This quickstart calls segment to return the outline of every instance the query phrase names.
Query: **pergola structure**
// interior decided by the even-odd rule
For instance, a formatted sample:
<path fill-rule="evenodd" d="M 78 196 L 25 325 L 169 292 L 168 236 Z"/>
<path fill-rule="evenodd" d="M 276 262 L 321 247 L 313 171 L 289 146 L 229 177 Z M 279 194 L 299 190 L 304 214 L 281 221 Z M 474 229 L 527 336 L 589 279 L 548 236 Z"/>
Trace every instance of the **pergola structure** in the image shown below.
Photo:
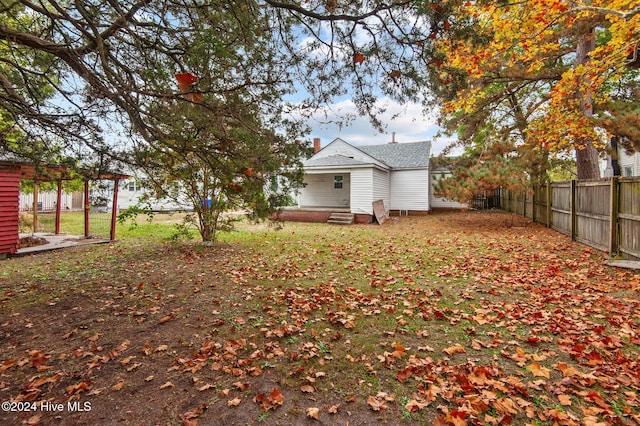
<path fill-rule="evenodd" d="M 37 227 L 38 197 L 38 182 L 57 182 L 57 198 L 55 216 L 55 232 L 57 236 L 60 232 L 61 200 L 62 194 L 62 181 L 74 179 L 67 168 L 56 166 L 36 166 L 31 163 L 7 160 L 0 160 L 0 254 L 12 254 L 17 251 L 19 239 L 19 204 L 20 180 L 34 180 L 33 210 L 34 220 L 34 231 Z M 120 180 L 128 178 L 128 175 L 116 173 L 94 173 L 84 170 L 80 170 L 85 177 L 84 192 L 84 237 L 89 237 L 90 224 L 89 219 L 90 204 L 89 193 L 89 188 L 91 180 L 110 180 L 114 182 L 114 188 L 111 220 L 110 239 L 114 241 L 116 227 L 118 186 Z"/>

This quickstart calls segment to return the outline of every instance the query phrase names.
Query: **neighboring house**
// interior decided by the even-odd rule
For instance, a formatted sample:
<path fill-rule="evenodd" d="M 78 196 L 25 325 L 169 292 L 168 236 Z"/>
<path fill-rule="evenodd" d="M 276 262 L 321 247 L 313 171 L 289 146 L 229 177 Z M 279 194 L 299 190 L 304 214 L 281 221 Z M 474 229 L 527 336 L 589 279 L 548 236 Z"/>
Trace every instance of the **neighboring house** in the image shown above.
<path fill-rule="evenodd" d="M 427 214 L 432 207 L 430 168 L 431 142 L 427 141 L 408 143 L 392 143 L 379 145 L 355 146 L 337 138 L 321 150 L 319 139 L 314 140 L 315 155 L 303 162 L 305 172 L 304 185 L 298 195 L 298 211 L 286 210 L 278 216 L 284 220 L 326 221 L 331 212 L 344 212 L 354 215 L 355 222 L 368 223 L 373 220 L 373 202 L 382 199 L 386 213 L 405 215 Z"/>
<path fill-rule="evenodd" d="M 68 193 L 63 191 L 61 194 L 61 209 L 64 211 L 79 211 L 83 210 L 83 193 L 81 192 Z M 57 191 L 40 191 L 38 195 L 37 205 L 38 211 L 45 212 L 49 211 L 52 212 L 56 210 L 57 198 Z M 32 211 L 34 207 L 33 202 L 33 193 L 28 193 L 20 192 L 19 205 L 20 211 Z"/>
<path fill-rule="evenodd" d="M 618 155 L 617 161 L 618 163 L 620 176 L 627 177 L 640 176 L 640 152 L 636 152 L 632 154 L 627 154 L 623 148 L 617 147 Z M 614 175 L 614 171 L 611 157 L 608 157 L 602 175 L 604 177 L 610 177 Z"/>
<path fill-rule="evenodd" d="M 455 201 L 453 201 L 443 197 L 439 197 L 435 195 L 435 187 L 438 180 L 451 177 L 454 174 L 449 170 L 442 167 L 431 170 L 430 201 L 430 207 L 433 209 L 466 209 L 470 207 L 470 205 L 466 203 L 462 203 Z"/>
<path fill-rule="evenodd" d="M 146 194 L 146 190 L 139 180 L 132 178 L 122 183 L 120 187 L 118 202 L 118 210 L 125 210 L 131 207 L 139 204 L 140 200 Z M 158 212 L 181 211 L 194 209 L 185 201 L 184 203 L 180 204 L 168 199 L 162 199 L 158 200 L 154 198 L 150 198 L 148 202 L 144 202 L 141 207 L 145 207 L 149 206 L 153 211 Z"/>
<path fill-rule="evenodd" d="M 146 190 L 139 180 L 132 176 L 119 183 L 119 192 L 117 206 L 117 211 L 120 212 L 139 205 L 142 199 L 146 198 Z M 161 199 L 149 198 L 139 206 L 144 208 L 148 207 L 155 212 L 165 212 L 191 210 L 193 209 L 186 201 L 182 204 L 175 203 L 174 201 L 167 199 Z M 96 200 L 94 204 L 99 207 L 110 209 L 111 205 L 109 197 L 104 195 L 111 193 L 113 188 L 111 183 L 104 187 L 97 187 L 92 190 L 91 196 L 92 200 Z"/>

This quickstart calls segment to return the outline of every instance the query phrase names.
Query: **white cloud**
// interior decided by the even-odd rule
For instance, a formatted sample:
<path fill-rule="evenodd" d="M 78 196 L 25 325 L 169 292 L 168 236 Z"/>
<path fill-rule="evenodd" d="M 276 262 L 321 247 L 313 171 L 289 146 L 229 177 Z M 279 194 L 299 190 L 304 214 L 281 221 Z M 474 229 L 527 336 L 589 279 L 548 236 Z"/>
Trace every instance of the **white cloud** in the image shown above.
<path fill-rule="evenodd" d="M 376 103 L 376 107 L 385 109 L 385 112 L 379 115 L 379 119 L 385 128 L 384 133 L 380 133 L 369 121 L 368 117 L 358 116 L 355 104 L 350 100 L 344 100 L 336 103 L 313 115 L 309 122 L 311 129 L 311 138 L 320 138 L 323 147 L 338 137 L 354 145 L 369 145 L 389 143 L 392 139 L 392 132 L 395 132 L 395 140 L 399 143 L 432 140 L 433 155 L 439 154 L 454 139 L 442 137 L 435 137 L 440 129 L 436 121 L 435 114 L 423 111 L 423 107 L 417 103 L 400 104 L 387 98 L 382 98 Z M 345 119 L 352 116 L 352 120 Z"/>

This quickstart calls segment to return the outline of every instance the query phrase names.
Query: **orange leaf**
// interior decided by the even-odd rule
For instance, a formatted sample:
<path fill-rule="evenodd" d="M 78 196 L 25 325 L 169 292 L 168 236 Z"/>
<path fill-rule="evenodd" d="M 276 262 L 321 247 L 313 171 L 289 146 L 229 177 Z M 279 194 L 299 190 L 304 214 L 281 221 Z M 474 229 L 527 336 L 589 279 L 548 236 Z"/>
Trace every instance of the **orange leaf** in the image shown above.
<path fill-rule="evenodd" d="M 114 391 L 119 391 L 124 388 L 125 384 L 126 384 L 124 380 L 122 380 L 117 383 L 118 384 L 113 385 L 111 389 Z"/>
<path fill-rule="evenodd" d="M 451 356 L 457 353 L 465 353 L 466 351 L 464 347 L 459 344 L 456 344 L 456 345 L 443 349 L 443 353 L 444 352 Z"/>
<path fill-rule="evenodd" d="M 558 394 L 558 399 L 561 405 L 566 406 L 572 405 L 571 404 L 571 396 L 566 394 L 560 394 L 559 396 Z"/>
<path fill-rule="evenodd" d="M 354 63 L 362 64 L 365 60 L 365 56 L 362 54 L 358 52 L 356 52 L 353 59 Z"/>
<path fill-rule="evenodd" d="M 393 353 L 391 354 L 396 358 L 402 358 L 405 354 L 405 348 L 398 342 L 394 342 L 394 347 L 395 349 Z"/>
<path fill-rule="evenodd" d="M 176 73 L 175 76 L 178 82 L 178 86 L 183 93 L 188 92 L 193 84 L 198 81 L 198 77 L 195 76 L 189 73 Z"/>
<path fill-rule="evenodd" d="M 275 409 L 283 404 L 284 400 L 283 394 L 275 387 L 268 395 L 261 393 L 257 394 L 253 401 L 260 403 L 262 405 L 263 409 L 268 410 Z"/>
<path fill-rule="evenodd" d="M 534 361 L 534 362 L 528 365 L 527 368 L 535 377 L 541 377 L 550 378 L 550 371 L 549 369 L 545 367 L 540 365 L 538 362 Z"/>

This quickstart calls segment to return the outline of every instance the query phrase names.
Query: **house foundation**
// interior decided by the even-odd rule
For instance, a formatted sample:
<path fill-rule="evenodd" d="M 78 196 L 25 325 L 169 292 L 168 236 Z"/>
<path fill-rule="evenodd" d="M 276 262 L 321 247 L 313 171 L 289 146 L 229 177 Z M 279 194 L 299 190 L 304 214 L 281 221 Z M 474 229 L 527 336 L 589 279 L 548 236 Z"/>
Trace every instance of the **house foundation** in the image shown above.
<path fill-rule="evenodd" d="M 332 213 L 340 212 L 349 213 L 349 209 L 342 209 L 338 208 L 334 209 L 328 208 L 286 208 L 281 211 L 271 216 L 270 219 L 275 220 L 294 222 L 323 223 L 327 223 Z M 368 214 L 354 214 L 354 223 L 363 224 L 373 223 L 373 216 Z"/>

